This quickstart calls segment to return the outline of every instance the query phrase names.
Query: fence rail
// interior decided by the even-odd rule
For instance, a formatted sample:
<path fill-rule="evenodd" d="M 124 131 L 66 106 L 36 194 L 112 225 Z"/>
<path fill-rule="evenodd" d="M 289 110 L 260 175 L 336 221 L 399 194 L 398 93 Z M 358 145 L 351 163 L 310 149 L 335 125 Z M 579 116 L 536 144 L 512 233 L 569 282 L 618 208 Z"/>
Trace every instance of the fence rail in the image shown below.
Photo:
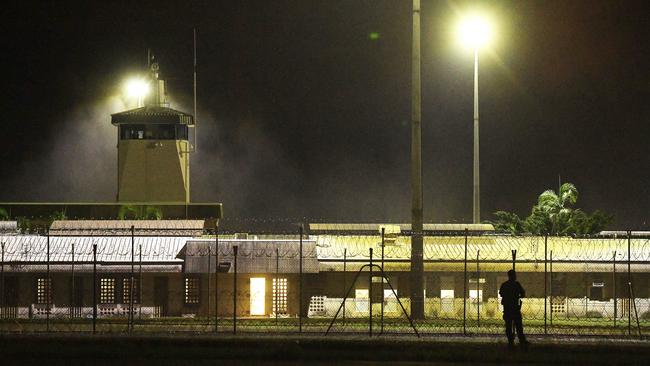
<path fill-rule="evenodd" d="M 217 231 L 176 228 L 166 231 L 158 228 L 153 231 L 131 230 L 70 232 L 0 235 L 0 332 L 228 332 L 301 333 L 436 334 L 503 334 L 503 321 L 499 287 L 506 279 L 506 272 L 514 266 L 527 293 L 521 309 L 527 333 L 542 335 L 582 335 L 641 336 L 650 332 L 650 239 L 628 236 L 615 238 L 523 237 L 464 232 L 439 234 L 424 233 L 424 317 L 413 317 L 410 308 L 410 237 L 408 231 L 398 234 L 333 232 L 311 235 L 298 228 L 295 233 L 244 235 Z"/>

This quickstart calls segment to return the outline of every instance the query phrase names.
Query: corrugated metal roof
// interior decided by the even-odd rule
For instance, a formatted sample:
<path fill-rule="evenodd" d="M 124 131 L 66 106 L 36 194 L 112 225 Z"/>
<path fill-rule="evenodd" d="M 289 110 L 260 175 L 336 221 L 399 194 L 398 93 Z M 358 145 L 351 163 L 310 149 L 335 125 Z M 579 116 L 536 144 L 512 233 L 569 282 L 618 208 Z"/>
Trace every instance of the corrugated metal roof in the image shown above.
<path fill-rule="evenodd" d="M 74 243 L 74 262 L 93 263 L 93 244 L 97 244 L 97 262 L 131 262 L 131 237 L 60 237 L 50 237 L 50 262 L 72 262 L 72 248 Z M 140 248 L 142 248 L 142 262 L 167 262 L 171 264 L 183 263 L 176 257 L 178 253 L 190 237 L 134 237 L 135 260 L 139 262 L 140 258 Z M 4 256 L 5 262 L 47 262 L 47 237 L 32 235 L 2 235 L 0 241 L 4 243 L 5 251 Z"/>
<path fill-rule="evenodd" d="M 394 227 L 398 227 L 403 231 L 411 231 L 411 224 L 389 224 L 367 223 L 358 223 L 354 224 L 348 223 L 310 223 L 309 226 L 310 232 L 325 232 L 329 231 L 334 232 L 352 232 L 356 231 L 369 232 L 380 232 L 382 227 L 386 227 L 388 231 Z M 465 231 L 466 229 L 470 231 L 494 231 L 494 227 L 490 224 L 440 224 L 431 223 L 423 225 L 423 230 L 428 231 L 448 232 L 457 231 Z"/>
<path fill-rule="evenodd" d="M 237 259 L 238 267 L 238 273 L 277 273 L 300 273 L 300 249 L 299 240 L 242 240 L 230 239 L 228 240 L 219 240 L 219 263 L 230 263 L 229 272 L 234 272 L 234 246 L 238 247 Z M 215 244 L 214 240 L 190 240 L 182 251 L 181 257 L 185 259 L 185 271 L 189 273 L 206 273 L 208 269 L 208 254 L 210 254 L 210 267 L 212 272 L 216 266 Z M 303 240 L 302 269 L 304 273 L 317 273 L 319 269 L 315 240 Z"/>
<path fill-rule="evenodd" d="M 202 236 L 205 220 L 55 220 L 50 227 L 50 235 L 58 235 L 62 236 L 69 235 L 131 235 L 131 227 L 134 227 L 136 236 L 163 236 L 167 235 L 188 236 Z"/>
<path fill-rule="evenodd" d="M 182 124 L 193 125 L 194 123 L 193 116 L 183 112 L 166 107 L 149 105 L 139 108 L 129 110 L 117 113 L 111 115 L 111 123 L 115 125 L 117 124 L 130 123 L 139 123 Z"/>

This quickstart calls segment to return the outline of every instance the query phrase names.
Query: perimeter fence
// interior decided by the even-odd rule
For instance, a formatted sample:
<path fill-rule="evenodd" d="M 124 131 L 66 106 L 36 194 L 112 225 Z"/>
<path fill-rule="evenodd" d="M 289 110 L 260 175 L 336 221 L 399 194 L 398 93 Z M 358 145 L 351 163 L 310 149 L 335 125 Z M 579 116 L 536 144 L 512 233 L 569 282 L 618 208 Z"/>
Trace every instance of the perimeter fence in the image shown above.
<path fill-rule="evenodd" d="M 419 232 L 423 239 L 423 295 L 421 313 L 412 312 L 411 240 L 415 233 L 387 228 L 362 232 L 335 229 L 309 233 L 300 226 L 293 231 L 249 233 L 225 232 L 214 229 L 178 228 L 150 228 L 62 230 L 27 234 L 0 234 L 0 332 L 162 332 L 359 334 L 380 335 L 413 333 L 418 335 L 459 334 L 472 335 L 503 334 L 502 306 L 498 287 L 507 280 L 507 271 L 514 268 L 526 293 L 521 305 L 526 333 L 542 335 L 641 336 L 650 332 L 650 239 L 630 235 L 605 238 L 582 238 L 539 236 L 513 236 L 466 232 Z"/>

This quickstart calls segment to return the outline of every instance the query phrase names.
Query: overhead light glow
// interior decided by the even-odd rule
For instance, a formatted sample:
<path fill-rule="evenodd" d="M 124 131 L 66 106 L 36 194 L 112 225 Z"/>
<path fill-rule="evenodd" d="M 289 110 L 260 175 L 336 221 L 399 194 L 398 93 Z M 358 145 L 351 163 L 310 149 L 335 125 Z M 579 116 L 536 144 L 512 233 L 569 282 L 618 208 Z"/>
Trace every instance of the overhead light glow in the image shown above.
<path fill-rule="evenodd" d="M 139 78 L 134 78 L 136 79 L 131 79 L 127 81 L 125 85 L 126 91 L 127 96 L 140 99 L 144 98 L 149 92 L 149 84 L 146 80 Z"/>
<path fill-rule="evenodd" d="M 487 18 L 476 15 L 470 15 L 461 20 L 458 27 L 458 36 L 460 41 L 464 46 L 475 49 L 481 48 L 489 43 L 492 37 L 493 29 L 491 22 Z"/>

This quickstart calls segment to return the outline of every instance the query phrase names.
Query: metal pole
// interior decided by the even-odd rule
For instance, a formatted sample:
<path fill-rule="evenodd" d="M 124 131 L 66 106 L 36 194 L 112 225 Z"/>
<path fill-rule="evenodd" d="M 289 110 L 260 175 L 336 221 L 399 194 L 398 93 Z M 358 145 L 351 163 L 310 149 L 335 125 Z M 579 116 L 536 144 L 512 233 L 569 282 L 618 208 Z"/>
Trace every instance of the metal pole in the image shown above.
<path fill-rule="evenodd" d="M 412 218 L 411 227 L 412 231 L 411 242 L 411 266 L 410 271 L 411 279 L 411 317 L 415 319 L 424 319 L 423 294 L 423 240 L 422 236 L 423 226 L 423 213 L 422 172 L 421 145 L 421 78 L 420 71 L 421 67 L 420 44 L 420 0 L 413 0 L 412 22 L 413 27 L 412 40 L 412 88 L 411 147 L 411 174 L 412 196 Z"/>
<path fill-rule="evenodd" d="M 207 242 L 208 251 L 207 252 L 207 304 L 206 325 L 210 325 L 211 298 L 211 247 L 210 242 Z"/>
<path fill-rule="evenodd" d="M 274 293 L 273 293 L 275 308 L 274 310 L 275 314 L 275 318 L 276 332 L 277 330 L 278 324 L 279 302 L 279 252 L 279 248 L 276 247 L 276 267 L 275 280 L 275 284 L 273 288 Z"/>
<path fill-rule="evenodd" d="M 372 288 L 373 266 L 373 250 L 371 247 L 369 250 L 369 294 L 368 298 L 369 312 L 369 337 L 372 337 L 372 294 L 373 296 Z"/>
<path fill-rule="evenodd" d="M 384 279 L 382 275 L 381 280 L 381 321 L 381 325 L 380 334 L 383 334 L 384 330 L 384 305 L 385 301 L 384 294 Z M 384 268 L 384 258 L 385 236 L 385 227 L 382 227 L 381 234 L 381 265 L 382 273 L 386 274 L 385 273 Z"/>
<path fill-rule="evenodd" d="M 237 262 L 238 246 L 234 245 L 236 246 L 233 246 L 234 258 L 234 274 L 233 287 L 234 291 L 233 300 L 233 334 L 236 334 L 237 316 L 236 312 L 237 306 Z"/>
<path fill-rule="evenodd" d="M 134 294 L 133 287 L 134 289 L 134 281 L 135 277 L 134 275 L 135 267 L 134 269 L 135 263 L 135 255 L 134 248 L 135 250 L 134 241 L 134 236 L 135 230 L 133 224 L 131 227 L 131 267 L 129 293 L 129 324 L 128 329 L 130 334 L 133 330 L 134 310 L 133 308 L 134 302 L 133 296 Z"/>
<path fill-rule="evenodd" d="M 480 277 L 479 266 L 480 254 L 480 250 L 477 250 L 476 274 L 476 289 L 477 291 L 476 295 L 477 301 L 477 334 L 480 327 L 480 309 L 481 297 L 479 296 L 480 292 Z"/>
<path fill-rule="evenodd" d="M 344 294 L 346 290 L 346 274 L 347 254 L 347 248 L 344 248 L 343 261 L 343 284 Z M 343 321 L 345 324 L 346 310 L 346 300 L 344 297 L 343 302 Z"/>
<path fill-rule="evenodd" d="M 614 327 L 616 327 L 617 315 L 617 308 L 616 287 L 616 251 L 614 251 L 613 256 L 613 270 L 612 274 L 613 294 L 614 315 Z"/>
<path fill-rule="evenodd" d="M 142 262 L 142 243 L 140 243 L 139 246 L 139 272 L 138 291 L 139 297 L 138 295 L 139 312 L 138 310 L 139 316 L 139 320 L 141 320 L 142 310 L 142 304 L 143 300 L 142 293 L 143 283 Z"/>
<path fill-rule="evenodd" d="M 93 244 L 93 312 L 92 331 L 94 335 L 96 331 L 97 309 L 97 267 L 96 269 L 97 261 L 97 244 Z"/>
<path fill-rule="evenodd" d="M 215 282 L 215 320 L 214 318 L 215 326 L 215 333 L 218 332 L 218 298 L 219 300 L 218 293 L 218 281 L 219 267 L 220 269 L 219 262 L 219 241 L 218 224 L 215 224 Z"/>
<path fill-rule="evenodd" d="M 466 227 L 465 232 L 464 255 L 464 271 L 463 294 L 463 334 L 466 335 L 466 306 L 467 284 L 467 262 L 468 240 L 468 230 Z"/>
<path fill-rule="evenodd" d="M 6 315 L 5 302 L 5 280 L 4 271 L 5 259 L 4 261 L 5 253 L 5 242 L 1 242 L 1 258 L 0 287 L 1 285 L 0 292 L 0 319 L 4 319 Z"/>
<path fill-rule="evenodd" d="M 553 252 L 551 249 L 550 254 L 550 263 L 549 284 L 549 298 L 551 299 L 550 320 L 550 324 L 552 327 L 553 321 L 553 310 L 552 306 L 553 292 L 552 282 L 553 276 Z M 568 307 L 566 310 L 568 314 Z"/>
<path fill-rule="evenodd" d="M 473 121 L 474 123 L 473 160 L 473 224 L 480 224 L 480 180 L 479 157 L 479 105 L 478 82 L 478 48 L 474 48 L 474 112 Z"/>
<path fill-rule="evenodd" d="M 632 284 L 631 277 L 631 231 L 627 230 L 628 252 L 628 302 L 627 306 L 628 314 L 628 335 L 631 335 L 631 304 L 632 298 L 630 288 L 631 290 L 631 282 Z"/>
<path fill-rule="evenodd" d="M 47 230 L 47 247 L 46 260 L 47 258 L 46 270 L 47 274 L 46 279 L 46 307 L 47 305 L 46 312 L 46 331 L 49 332 L 49 324 L 51 301 L 50 297 L 52 293 L 51 285 L 50 270 L 50 240 L 49 227 Z"/>
<path fill-rule="evenodd" d="M 72 243 L 71 246 L 71 281 L 70 302 L 70 319 L 74 318 L 74 311 L 75 303 L 74 299 L 75 289 L 75 277 L 74 266 L 75 256 L 74 243 Z"/>
<path fill-rule="evenodd" d="M 545 257 L 544 264 L 544 334 L 547 334 L 547 317 L 548 311 L 547 307 L 548 299 L 547 286 L 548 282 L 547 271 L 547 264 L 548 260 L 547 251 L 547 245 L 548 235 L 545 235 L 544 240 L 544 253 Z"/>
<path fill-rule="evenodd" d="M 300 225 L 299 232 L 300 236 L 299 249 L 299 311 L 298 315 L 299 319 L 299 333 L 302 333 L 302 321 L 303 299 L 303 227 L 304 226 Z"/>

